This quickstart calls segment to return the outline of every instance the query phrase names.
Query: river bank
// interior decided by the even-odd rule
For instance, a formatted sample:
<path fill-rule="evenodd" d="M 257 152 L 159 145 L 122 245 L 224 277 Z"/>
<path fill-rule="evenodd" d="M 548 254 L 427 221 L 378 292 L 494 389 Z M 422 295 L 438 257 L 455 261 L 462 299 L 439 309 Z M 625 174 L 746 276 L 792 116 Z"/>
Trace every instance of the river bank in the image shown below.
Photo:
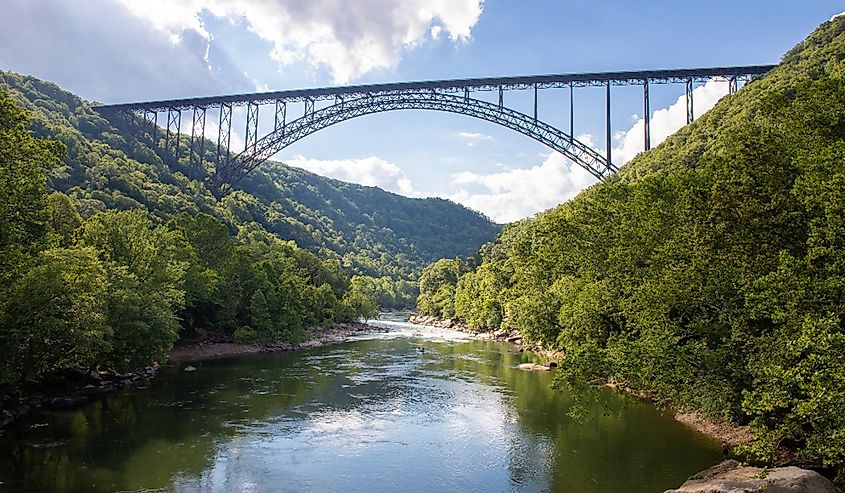
<path fill-rule="evenodd" d="M 551 350 L 538 345 L 525 345 L 521 335 L 517 330 L 509 331 L 503 330 L 493 331 L 483 328 L 471 327 L 465 324 L 461 320 L 450 318 L 446 319 L 434 316 L 418 315 L 412 315 L 408 320 L 409 323 L 419 325 L 435 327 L 454 330 L 470 334 L 479 339 L 486 340 L 493 340 L 515 344 L 521 350 L 528 350 L 545 358 L 550 362 L 557 363 L 563 361 L 563 354 L 557 351 Z"/>
<path fill-rule="evenodd" d="M 414 315 L 407 319 L 409 323 L 455 330 L 472 334 L 481 339 L 496 340 L 515 344 L 522 350 L 528 350 L 542 356 L 552 362 L 559 364 L 563 361 L 564 357 L 563 353 L 536 345 L 526 346 L 518 331 L 491 331 L 487 329 L 471 327 L 456 319 L 446 319 L 434 316 Z M 697 412 L 689 410 L 676 410 L 671 413 L 675 419 L 698 432 L 719 441 L 727 451 L 741 445 L 748 445 L 753 439 L 753 434 L 750 428 L 729 422 L 717 422 L 709 419 Z M 617 382 L 602 381 L 595 383 L 643 400 L 652 401 L 650 393 L 630 388 Z"/>
<path fill-rule="evenodd" d="M 64 410 L 79 407 L 107 395 L 116 393 L 126 388 L 144 389 L 147 381 L 155 376 L 160 367 L 157 362 L 137 370 L 124 373 L 107 370 L 72 368 L 51 375 L 42 382 L 20 387 L 0 396 L 0 430 L 38 409 Z M 385 329 L 361 323 L 337 323 L 327 328 L 310 330 L 301 343 L 283 343 L 264 345 L 244 343 L 195 341 L 188 343 L 176 343 L 169 356 L 166 365 L 180 365 L 213 358 L 271 352 L 289 352 L 345 341 L 352 337 L 370 333 L 385 332 Z"/>
<path fill-rule="evenodd" d="M 166 363 L 176 365 L 215 358 L 272 352 L 288 352 L 317 347 L 327 344 L 344 342 L 353 337 L 371 333 L 387 332 L 387 329 L 377 327 L 364 323 L 337 323 L 327 328 L 309 331 L 305 340 L 299 343 L 281 343 L 266 345 L 251 343 L 217 342 L 199 341 L 177 344 L 172 351 Z"/>

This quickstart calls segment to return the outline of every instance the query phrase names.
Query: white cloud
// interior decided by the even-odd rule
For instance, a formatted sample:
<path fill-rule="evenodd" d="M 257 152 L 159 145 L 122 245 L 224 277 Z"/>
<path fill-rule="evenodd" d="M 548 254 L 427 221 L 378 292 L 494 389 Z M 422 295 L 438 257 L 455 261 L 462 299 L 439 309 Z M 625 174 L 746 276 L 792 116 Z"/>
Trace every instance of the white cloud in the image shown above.
<path fill-rule="evenodd" d="M 118 0 L 135 15 L 147 20 L 158 29 L 170 33 L 178 33 L 191 30 L 211 41 L 211 36 L 200 16 L 205 13 L 234 22 L 243 22 L 253 33 L 273 46 L 270 56 L 283 67 L 301 60 L 315 67 L 327 66 L 335 83 L 344 83 L 375 69 L 392 68 L 397 64 L 403 51 L 430 39 L 438 39 L 444 32 L 455 42 L 468 40 L 482 12 L 484 0 L 357 0 L 353 2 L 339 2 L 335 0 L 268 0 L 248 2 L 244 0 Z"/>
<path fill-rule="evenodd" d="M 686 124 L 686 95 L 681 95 L 671 106 L 654 111 L 650 120 L 651 140 L 652 147 L 656 146 Z M 645 124 L 643 118 L 639 118 L 633 126 L 626 131 L 618 132 L 614 139 L 617 143 L 613 151 L 613 160 L 615 164 L 620 165 L 628 162 L 644 149 L 644 132 Z M 695 117 L 699 116 L 713 107 L 728 91 L 728 82 L 714 79 L 694 89 L 693 96 Z"/>
<path fill-rule="evenodd" d="M 398 166 L 375 156 L 358 159 L 336 160 L 326 160 L 310 159 L 298 154 L 291 159 L 285 161 L 286 164 L 305 169 L 314 173 L 349 182 L 356 183 L 367 186 L 374 186 L 407 196 L 417 195 L 410 180 Z"/>
<path fill-rule="evenodd" d="M 482 211 L 497 222 L 510 222 L 524 218 L 568 200 L 586 187 L 594 183 L 596 179 L 580 166 L 573 164 L 561 154 L 555 152 L 550 154 L 542 164 L 526 169 L 517 169 L 489 174 L 478 174 L 464 171 L 453 175 L 452 184 L 460 189 L 447 197 L 476 210 Z M 482 190 L 470 191 L 471 185 Z"/>
<path fill-rule="evenodd" d="M 486 134 L 481 133 L 467 132 L 460 132 L 455 135 L 460 139 L 464 140 L 468 146 L 472 147 L 482 141 L 492 141 L 495 139 L 491 136 Z"/>
<path fill-rule="evenodd" d="M 569 200 L 582 190 L 597 181 L 586 170 L 557 153 L 552 153 L 542 164 L 526 169 L 516 169 L 488 174 L 478 174 L 464 171 L 452 175 L 452 185 L 459 190 L 446 196 L 469 207 L 483 212 L 498 222 L 508 222 L 521 219 Z M 652 147 L 657 145 L 686 124 L 686 98 L 683 94 L 669 107 L 654 111 L 650 122 Z M 618 165 L 625 164 L 643 150 L 644 132 L 644 120 L 639 117 L 630 129 L 616 133 L 615 138 L 617 145 L 613 150 L 614 162 Z M 727 81 L 712 80 L 694 89 L 693 93 L 696 118 L 710 109 L 728 92 Z M 604 150 L 599 148 L 591 134 L 577 135 L 578 140 L 603 154 Z"/>
<path fill-rule="evenodd" d="M 494 140 L 492 136 L 485 134 L 481 133 L 465 132 L 459 132 L 457 135 L 459 138 L 467 140 L 486 140 L 490 141 Z"/>

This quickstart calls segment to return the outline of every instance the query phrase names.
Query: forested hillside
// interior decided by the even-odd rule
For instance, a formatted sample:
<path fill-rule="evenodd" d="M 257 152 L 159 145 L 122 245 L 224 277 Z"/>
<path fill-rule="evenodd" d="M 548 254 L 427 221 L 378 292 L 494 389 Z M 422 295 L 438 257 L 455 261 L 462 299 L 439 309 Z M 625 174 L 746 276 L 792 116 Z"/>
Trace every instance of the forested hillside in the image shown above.
<path fill-rule="evenodd" d="M 295 342 L 303 339 L 306 329 L 374 315 L 376 307 L 364 277 L 350 277 L 335 260 L 323 260 L 290 242 L 282 241 L 253 224 L 240 225 L 234 237 L 224 224 L 207 214 L 178 214 L 156 226 L 144 209 L 99 211 L 81 218 L 73 199 L 60 192 L 47 193 L 46 170 L 60 166 L 67 149 L 60 141 L 35 138 L 28 131 L 29 118 L 4 91 L 0 91 L 0 250 L 0 393 L 3 397 L 22 383 L 35 382 L 66 368 L 131 370 L 155 361 L 164 361 L 178 337 L 202 331 L 240 342 Z"/>
<path fill-rule="evenodd" d="M 622 386 L 651 392 L 663 404 L 697 410 L 711 417 L 752 424 L 759 437 L 751 452 L 759 458 L 775 460 L 777 446 L 794 452 L 799 462 L 845 472 L 845 16 L 829 21 L 783 57 L 780 67 L 748 85 L 655 149 L 636 158 L 609 182 L 588 189 L 571 201 L 529 220 L 507 226 L 496 242 L 481 249 L 479 263 L 443 259 L 423 270 L 418 308 L 424 313 L 460 318 L 474 326 L 518 329 L 526 339 L 564 351 L 563 375 L 571 381 L 613 380 Z"/>
<path fill-rule="evenodd" d="M 31 112 L 32 129 L 37 137 L 58 139 L 68 147 L 64 165 L 50 171 L 48 186 L 73 198 L 84 218 L 105 210 L 145 209 L 158 224 L 180 213 L 207 213 L 222 221 L 233 232 L 241 225 L 255 222 L 263 229 L 284 240 L 291 240 L 323 258 L 337 260 L 353 273 L 377 277 L 388 276 L 394 279 L 415 277 L 421 267 L 437 258 L 469 254 L 500 232 L 500 227 L 481 215 L 447 200 L 406 198 L 372 187 L 365 187 L 329 179 L 278 163 L 269 162 L 242 181 L 236 191 L 218 202 L 204 185 L 205 170 L 189 169 L 187 156 L 187 138 L 183 138 L 179 162 L 172 154 L 152 144 L 147 129 L 142 129 L 139 118 L 114 118 L 111 122 L 90 108 L 88 103 L 50 83 L 9 72 L 0 72 L 0 87 Z M 209 159 L 217 145 L 207 145 Z"/>

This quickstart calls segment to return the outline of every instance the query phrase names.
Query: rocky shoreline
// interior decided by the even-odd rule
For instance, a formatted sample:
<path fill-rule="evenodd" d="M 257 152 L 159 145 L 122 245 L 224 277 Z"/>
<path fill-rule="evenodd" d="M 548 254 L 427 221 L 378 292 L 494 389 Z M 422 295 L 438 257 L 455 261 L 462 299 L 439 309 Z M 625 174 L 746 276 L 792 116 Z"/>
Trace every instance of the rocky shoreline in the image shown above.
<path fill-rule="evenodd" d="M 482 339 L 489 339 L 514 343 L 523 349 L 542 355 L 552 362 L 545 365 L 532 365 L 536 366 L 544 366 L 544 368 L 529 368 L 530 364 L 520 365 L 520 369 L 538 369 L 547 370 L 556 366 L 563 360 L 563 353 L 549 350 L 540 346 L 523 347 L 523 341 L 521 335 L 516 331 L 506 331 L 502 330 L 493 332 L 482 328 L 473 328 L 456 319 L 444 319 L 434 316 L 416 315 L 409 318 L 408 323 L 438 327 L 470 333 Z M 673 417 L 678 421 L 703 434 L 720 441 L 727 448 L 750 443 L 753 438 L 750 428 L 727 422 L 715 422 L 693 411 L 676 411 Z M 594 383 L 643 400 L 653 400 L 650 392 L 638 391 L 617 382 L 611 382 L 602 380 Z"/>
<path fill-rule="evenodd" d="M 727 460 L 695 475 L 677 489 L 667 490 L 663 493 L 733 493 L 738 492 L 747 493 L 788 492 L 801 493 L 842 493 L 830 480 L 814 471 L 800 468 L 794 466 L 763 469 L 746 465 L 734 460 Z"/>
<path fill-rule="evenodd" d="M 47 409 L 62 410 L 81 406 L 106 395 L 115 393 L 126 387 L 142 388 L 144 383 L 155 375 L 159 369 L 159 364 L 153 364 L 129 373 L 120 373 L 110 370 L 87 370 L 79 368 L 66 369 L 53 375 L 45 381 L 35 385 L 20 388 L 8 394 L 0 396 L 0 430 L 37 409 Z"/>
<path fill-rule="evenodd" d="M 543 366 L 554 368 L 563 358 L 562 353 L 548 349 L 538 345 L 533 345 L 529 346 L 525 344 L 521 335 L 518 331 L 514 330 L 510 331 L 505 330 L 491 331 L 485 328 L 471 327 L 459 320 L 450 318 L 444 319 L 436 316 L 418 315 L 412 315 L 407 322 L 414 324 L 454 330 L 470 334 L 479 339 L 500 341 L 515 344 L 521 350 L 527 350 L 544 357 L 550 362 Z"/>
<path fill-rule="evenodd" d="M 310 331 L 303 342 L 297 343 L 281 343 L 266 345 L 247 343 L 221 342 L 198 341 L 179 344 L 173 348 L 167 362 L 174 365 L 216 358 L 250 354 L 254 354 L 274 352 L 287 352 L 318 347 L 327 344 L 346 342 L 352 337 L 366 334 L 387 332 L 387 329 L 373 326 L 363 323 L 338 323 L 324 329 Z"/>
<path fill-rule="evenodd" d="M 720 493 L 778 491 L 786 492 L 841 493 L 828 479 L 813 471 L 792 466 L 769 469 L 763 469 L 747 466 L 732 459 L 712 467 L 696 475 L 677 490 L 667 490 L 667 493 Z M 523 349 L 545 356 L 551 361 L 545 365 L 527 364 L 519 365 L 519 369 L 548 371 L 563 360 L 563 354 L 538 346 L 524 347 L 521 335 L 516 331 L 490 331 L 486 329 L 470 327 L 456 319 L 444 319 L 436 316 L 414 315 L 409 318 L 409 323 L 466 332 L 479 338 L 513 343 Z M 674 419 L 699 432 L 721 442 L 726 452 L 739 445 L 749 444 L 754 438 L 750 427 L 727 422 L 715 422 L 694 411 L 676 411 L 673 415 Z M 600 381 L 595 383 L 644 400 L 651 400 L 651 393 L 634 390 L 615 382 Z"/>
<path fill-rule="evenodd" d="M 125 388 L 142 389 L 147 381 L 155 376 L 159 369 L 159 364 L 153 364 L 128 373 L 118 373 L 111 370 L 89 370 L 78 368 L 66 369 L 51 376 L 43 382 L 36 385 L 22 387 L 0 397 L 0 430 L 37 409 L 65 410 L 81 406 L 107 395 L 115 393 Z M 324 329 L 310 331 L 305 341 L 296 344 L 284 343 L 267 346 L 226 342 L 196 342 L 174 346 L 166 365 L 179 365 L 213 358 L 271 352 L 286 352 L 317 347 L 327 344 L 347 341 L 351 337 L 368 333 L 386 332 L 386 329 L 360 323 L 339 323 Z"/>

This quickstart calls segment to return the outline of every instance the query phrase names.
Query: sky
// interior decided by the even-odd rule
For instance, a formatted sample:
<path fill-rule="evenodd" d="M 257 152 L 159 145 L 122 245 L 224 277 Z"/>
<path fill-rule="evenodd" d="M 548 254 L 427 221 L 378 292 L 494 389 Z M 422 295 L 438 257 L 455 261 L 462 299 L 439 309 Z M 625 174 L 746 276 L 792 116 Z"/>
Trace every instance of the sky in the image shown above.
<path fill-rule="evenodd" d="M 0 68 L 47 79 L 89 100 L 110 103 L 353 84 L 452 78 L 748 65 L 777 63 L 782 55 L 830 17 L 845 10 L 843 0 L 709 0 L 703 3 L 668 0 L 35 0 L 2 0 L 4 27 L 0 32 Z M 381 188 L 410 197 L 440 196 L 459 202 L 502 223 L 528 217 L 565 201 L 596 181 L 586 171 L 541 144 L 511 130 L 465 116 L 416 110 L 393 112 L 357 118 L 316 133 L 281 151 L 275 159 L 327 176 Z M 613 161 L 621 166 L 642 150 L 643 132 L 641 88 L 613 88 Z M 652 141 L 654 146 L 686 123 L 682 86 L 662 85 L 651 87 Z M 586 88 L 576 90 L 575 137 L 604 152 L 604 90 Z M 540 91 L 539 118 L 562 129 L 568 128 L 568 94 L 565 89 Z M 695 88 L 696 114 L 706 111 L 728 92 L 726 81 L 710 81 Z M 506 105 L 530 113 L 531 93 L 506 93 Z"/>

